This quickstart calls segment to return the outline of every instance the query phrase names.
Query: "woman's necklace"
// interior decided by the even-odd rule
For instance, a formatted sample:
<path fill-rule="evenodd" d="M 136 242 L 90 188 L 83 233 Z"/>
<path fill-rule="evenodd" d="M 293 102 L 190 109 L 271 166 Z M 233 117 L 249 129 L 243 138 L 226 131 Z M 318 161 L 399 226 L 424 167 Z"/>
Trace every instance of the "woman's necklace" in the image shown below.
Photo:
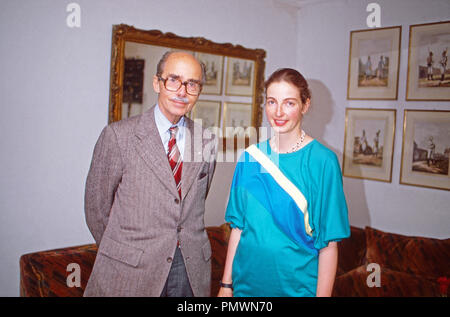
<path fill-rule="evenodd" d="M 291 153 L 298 150 L 301 146 L 304 141 L 306 135 L 303 129 L 301 132 L 300 140 L 296 142 L 296 144 L 288 151 L 283 153 Z M 278 147 L 273 139 L 271 139 L 272 143 L 272 147 L 273 147 L 275 151 L 279 153 Z"/>

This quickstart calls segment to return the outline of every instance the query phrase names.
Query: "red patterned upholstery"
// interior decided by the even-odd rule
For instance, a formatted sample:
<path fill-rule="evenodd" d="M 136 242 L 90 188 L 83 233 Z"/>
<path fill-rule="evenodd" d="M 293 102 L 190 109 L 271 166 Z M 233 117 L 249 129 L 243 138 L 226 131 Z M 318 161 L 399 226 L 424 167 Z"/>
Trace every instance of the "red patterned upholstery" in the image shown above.
<path fill-rule="evenodd" d="M 343 274 L 364 264 L 366 260 L 365 256 L 366 250 L 366 242 L 365 231 L 361 229 L 355 227 L 351 227 L 351 237 L 348 239 L 344 239 L 338 243 L 338 263 L 337 276 Z"/>
<path fill-rule="evenodd" d="M 208 227 L 207 230 L 208 236 L 210 240 L 212 251 L 212 256 L 211 261 L 212 265 L 211 280 L 211 296 L 217 296 L 219 289 L 219 284 L 223 274 L 223 270 L 225 263 L 228 244 L 229 237 L 231 232 L 231 228 L 228 224 L 224 224 L 219 227 Z"/>
<path fill-rule="evenodd" d="M 351 238 L 339 243 L 339 266 L 333 292 L 333 296 L 374 296 L 393 297 L 440 296 L 438 278 L 442 276 L 450 277 L 450 239 L 443 240 L 421 237 L 412 237 L 385 232 L 369 227 L 362 229 L 352 227 Z M 380 287 L 369 287 L 366 280 L 374 270 L 366 271 L 369 263 L 377 263 L 380 267 Z"/>
<path fill-rule="evenodd" d="M 437 281 L 433 281 L 419 275 L 414 275 L 389 269 L 382 266 L 380 276 L 381 283 L 380 287 L 374 286 L 370 288 L 367 284 L 367 278 L 373 271 L 366 271 L 366 265 L 362 265 L 338 277 L 335 283 L 333 292 L 333 296 L 344 297 L 352 296 L 353 297 L 428 297 L 432 296 L 435 297 L 440 296 L 439 291 L 439 287 Z"/>
<path fill-rule="evenodd" d="M 393 270 L 426 277 L 435 281 L 440 276 L 445 276 L 450 277 L 450 239 L 443 240 L 420 237 L 413 237 L 396 234 L 388 233 L 368 227 L 365 229 L 367 240 L 367 261 L 370 263 L 378 263 L 384 267 L 389 268 Z"/>
<path fill-rule="evenodd" d="M 92 269 L 95 259 L 97 251 L 96 244 L 86 245 L 39 252 L 23 255 L 20 259 L 20 295 L 27 297 L 78 297 L 82 296 Z M 67 276 L 72 272 L 67 272 L 67 266 L 71 263 L 76 263 L 80 265 L 80 271 L 81 287 L 68 287 L 66 282 Z"/>

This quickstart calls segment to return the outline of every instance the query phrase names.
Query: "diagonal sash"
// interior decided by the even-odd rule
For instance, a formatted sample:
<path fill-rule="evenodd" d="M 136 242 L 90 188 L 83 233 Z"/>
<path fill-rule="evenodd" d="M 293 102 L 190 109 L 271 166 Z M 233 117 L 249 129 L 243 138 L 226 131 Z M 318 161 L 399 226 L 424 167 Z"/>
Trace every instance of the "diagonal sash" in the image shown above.
<path fill-rule="evenodd" d="M 302 193 L 281 171 L 266 155 L 253 144 L 245 150 L 263 166 L 273 178 L 276 182 L 294 201 L 300 210 L 303 214 L 305 229 L 306 233 L 310 236 L 312 236 L 312 230 L 309 224 L 308 205 L 307 201 Z"/>

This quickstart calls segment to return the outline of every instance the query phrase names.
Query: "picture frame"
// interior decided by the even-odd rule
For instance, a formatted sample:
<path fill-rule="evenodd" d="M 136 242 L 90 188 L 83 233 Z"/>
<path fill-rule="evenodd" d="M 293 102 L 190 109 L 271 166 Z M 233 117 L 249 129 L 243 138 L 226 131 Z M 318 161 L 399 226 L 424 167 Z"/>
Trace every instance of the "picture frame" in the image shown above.
<path fill-rule="evenodd" d="M 251 104 L 251 126 L 258 130 L 261 125 L 263 113 L 261 105 L 264 101 L 263 95 L 264 87 L 264 75 L 266 51 L 262 49 L 250 49 L 238 44 L 226 43 L 218 43 L 202 37 L 182 37 L 170 32 L 165 33 L 159 30 L 148 30 L 138 29 L 133 26 L 122 24 L 112 26 L 111 64 L 110 73 L 109 106 L 108 124 L 110 123 L 141 114 L 155 104 L 158 96 L 152 89 L 152 85 L 146 82 L 154 76 L 157 64 L 163 54 L 168 51 L 184 51 L 192 54 L 201 53 L 222 56 L 224 69 L 229 58 L 251 61 L 253 68 L 250 93 L 245 97 L 224 96 L 225 88 L 222 88 L 221 95 L 208 97 L 204 99 L 235 101 L 244 101 Z M 139 58 L 145 60 L 143 95 L 143 105 L 138 107 L 123 102 L 124 72 L 125 58 Z M 223 144 L 223 150 L 237 151 L 240 145 L 235 143 L 235 138 L 229 139 L 219 136 L 219 147 Z M 245 144 L 249 144 L 250 139 L 246 138 Z M 226 85 L 224 78 L 221 85 Z"/>
<path fill-rule="evenodd" d="M 401 167 L 400 178 L 400 184 L 417 186 L 445 190 L 450 190 L 449 158 L 450 154 L 450 110 L 415 110 L 405 109 L 404 114 Z"/>
<path fill-rule="evenodd" d="M 450 21 L 444 21 L 444 22 L 410 25 L 409 34 L 408 67 L 407 77 L 406 100 L 411 101 L 450 101 L 450 63 L 449 59 L 450 51 Z"/>
<path fill-rule="evenodd" d="M 223 72 L 224 56 L 199 52 L 196 52 L 195 55 L 199 61 L 205 65 L 206 79 L 202 89 L 202 95 L 221 95 L 222 93 Z"/>
<path fill-rule="evenodd" d="M 201 119 L 202 121 L 202 126 L 207 129 L 209 129 L 214 133 L 220 130 L 220 125 L 221 105 L 221 101 L 203 100 L 198 100 L 194 107 L 191 111 L 189 116 L 192 120 Z"/>
<path fill-rule="evenodd" d="M 240 58 L 228 57 L 227 60 L 226 85 L 225 92 L 226 95 L 243 96 L 251 96 L 254 89 L 255 79 L 255 66 L 254 61 Z"/>
<path fill-rule="evenodd" d="M 247 103 L 231 102 L 224 102 L 224 110 L 222 124 L 223 133 L 224 137 L 229 138 L 235 138 L 252 137 L 251 132 L 247 128 L 251 127 L 251 104 Z"/>
<path fill-rule="evenodd" d="M 379 28 L 367 30 L 355 30 L 350 32 L 350 47 L 348 75 L 347 100 L 396 100 L 398 97 L 398 83 L 401 47 L 401 26 L 395 26 L 393 27 Z"/>
<path fill-rule="evenodd" d="M 392 182 L 392 167 L 395 133 L 396 109 L 374 109 L 352 108 L 346 108 L 345 135 L 343 157 L 343 176 L 363 179 L 367 179 L 386 182 Z"/>

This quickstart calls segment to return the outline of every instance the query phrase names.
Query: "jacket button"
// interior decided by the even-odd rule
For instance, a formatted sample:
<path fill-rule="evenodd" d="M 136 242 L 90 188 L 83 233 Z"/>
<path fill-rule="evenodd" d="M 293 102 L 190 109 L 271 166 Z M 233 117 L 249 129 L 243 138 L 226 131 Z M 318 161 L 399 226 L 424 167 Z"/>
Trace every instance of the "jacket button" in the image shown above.
<path fill-rule="evenodd" d="M 172 258 L 170 257 L 168 257 L 167 260 L 168 263 L 171 263 L 172 262 Z"/>
<path fill-rule="evenodd" d="M 173 201 L 177 204 L 181 203 L 179 202 L 181 201 L 177 198 Z"/>
<path fill-rule="evenodd" d="M 177 232 L 181 232 L 182 229 L 184 229 L 180 226 L 177 227 Z"/>

